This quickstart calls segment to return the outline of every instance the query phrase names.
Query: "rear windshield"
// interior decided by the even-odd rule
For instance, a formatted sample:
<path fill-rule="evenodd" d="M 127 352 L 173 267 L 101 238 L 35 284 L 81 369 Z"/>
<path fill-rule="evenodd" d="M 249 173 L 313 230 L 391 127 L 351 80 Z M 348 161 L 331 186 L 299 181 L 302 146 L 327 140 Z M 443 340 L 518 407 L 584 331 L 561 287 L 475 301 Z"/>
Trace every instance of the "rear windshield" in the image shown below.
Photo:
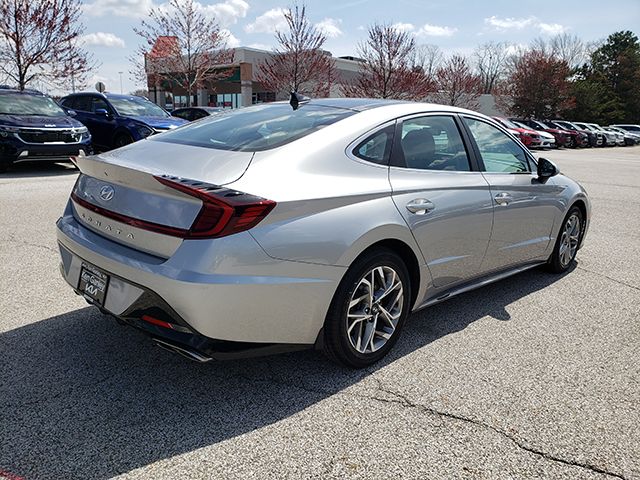
<path fill-rule="evenodd" d="M 356 113 L 354 111 L 323 106 L 317 106 L 309 104 L 301 106 L 298 110 L 293 110 L 289 104 L 276 104 L 260 105 L 231 111 L 209 117 L 154 138 L 152 140 L 226 150 L 241 151 L 262 151 L 282 146 Z"/>

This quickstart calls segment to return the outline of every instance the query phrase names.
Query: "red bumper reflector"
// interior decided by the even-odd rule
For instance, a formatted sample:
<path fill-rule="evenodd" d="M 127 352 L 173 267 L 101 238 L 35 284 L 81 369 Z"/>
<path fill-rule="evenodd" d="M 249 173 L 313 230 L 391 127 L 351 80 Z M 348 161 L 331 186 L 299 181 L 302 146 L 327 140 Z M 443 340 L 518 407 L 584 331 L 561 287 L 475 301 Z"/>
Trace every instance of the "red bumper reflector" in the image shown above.
<path fill-rule="evenodd" d="M 165 328 L 170 329 L 174 329 L 172 324 L 155 318 L 148 315 L 142 315 L 141 319 L 149 323 Z"/>

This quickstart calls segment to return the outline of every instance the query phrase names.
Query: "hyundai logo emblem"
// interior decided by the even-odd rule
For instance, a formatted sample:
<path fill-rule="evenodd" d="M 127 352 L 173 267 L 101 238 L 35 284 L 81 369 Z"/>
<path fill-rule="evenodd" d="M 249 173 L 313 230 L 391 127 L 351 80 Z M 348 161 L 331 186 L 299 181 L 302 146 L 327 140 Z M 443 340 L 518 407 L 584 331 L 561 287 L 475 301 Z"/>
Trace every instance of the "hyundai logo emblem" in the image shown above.
<path fill-rule="evenodd" d="M 108 186 L 110 185 L 105 185 L 101 187 L 99 196 L 102 200 L 106 201 L 110 201 L 113 197 L 115 192 L 113 188 L 114 187 Z"/>

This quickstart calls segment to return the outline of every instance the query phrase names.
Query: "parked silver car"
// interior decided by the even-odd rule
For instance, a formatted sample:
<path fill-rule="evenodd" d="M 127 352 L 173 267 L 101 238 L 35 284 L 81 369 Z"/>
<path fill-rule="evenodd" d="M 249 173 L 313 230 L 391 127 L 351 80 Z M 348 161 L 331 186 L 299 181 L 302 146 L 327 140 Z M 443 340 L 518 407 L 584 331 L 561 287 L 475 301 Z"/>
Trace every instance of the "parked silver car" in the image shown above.
<path fill-rule="evenodd" d="M 364 367 L 382 358 L 393 346 L 409 313 L 445 300 L 457 294 L 538 265 L 547 265 L 554 273 L 567 271 L 581 246 L 590 220 L 590 203 L 582 186 L 561 174 L 551 161 L 535 158 L 501 126 L 479 113 L 447 106 L 364 99 L 311 100 L 294 109 L 287 103 L 266 104 L 219 114 L 101 155 L 77 159 L 80 174 L 63 215 L 57 222 L 62 274 L 71 287 L 105 312 L 150 334 L 159 345 L 198 361 L 313 347 L 321 349 L 331 358 L 351 367 Z"/>

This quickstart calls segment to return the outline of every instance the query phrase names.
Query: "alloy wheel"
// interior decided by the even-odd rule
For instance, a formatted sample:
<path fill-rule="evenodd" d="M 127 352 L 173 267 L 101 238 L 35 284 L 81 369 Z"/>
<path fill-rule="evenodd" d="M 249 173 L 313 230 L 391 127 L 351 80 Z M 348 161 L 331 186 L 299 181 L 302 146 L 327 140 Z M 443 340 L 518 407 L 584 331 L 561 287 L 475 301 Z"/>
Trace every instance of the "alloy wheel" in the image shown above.
<path fill-rule="evenodd" d="M 573 213 L 567 220 L 564 227 L 561 238 L 559 252 L 559 259 L 562 266 L 565 267 L 572 261 L 576 253 L 579 241 L 580 231 L 580 219 L 577 214 Z"/>
<path fill-rule="evenodd" d="M 404 287 L 400 276 L 391 266 L 376 266 L 365 274 L 358 283 L 350 299 L 347 314 L 347 336 L 352 347 L 361 354 L 373 353 L 383 347 L 389 340 L 395 331 L 402 314 L 404 298 Z"/>

